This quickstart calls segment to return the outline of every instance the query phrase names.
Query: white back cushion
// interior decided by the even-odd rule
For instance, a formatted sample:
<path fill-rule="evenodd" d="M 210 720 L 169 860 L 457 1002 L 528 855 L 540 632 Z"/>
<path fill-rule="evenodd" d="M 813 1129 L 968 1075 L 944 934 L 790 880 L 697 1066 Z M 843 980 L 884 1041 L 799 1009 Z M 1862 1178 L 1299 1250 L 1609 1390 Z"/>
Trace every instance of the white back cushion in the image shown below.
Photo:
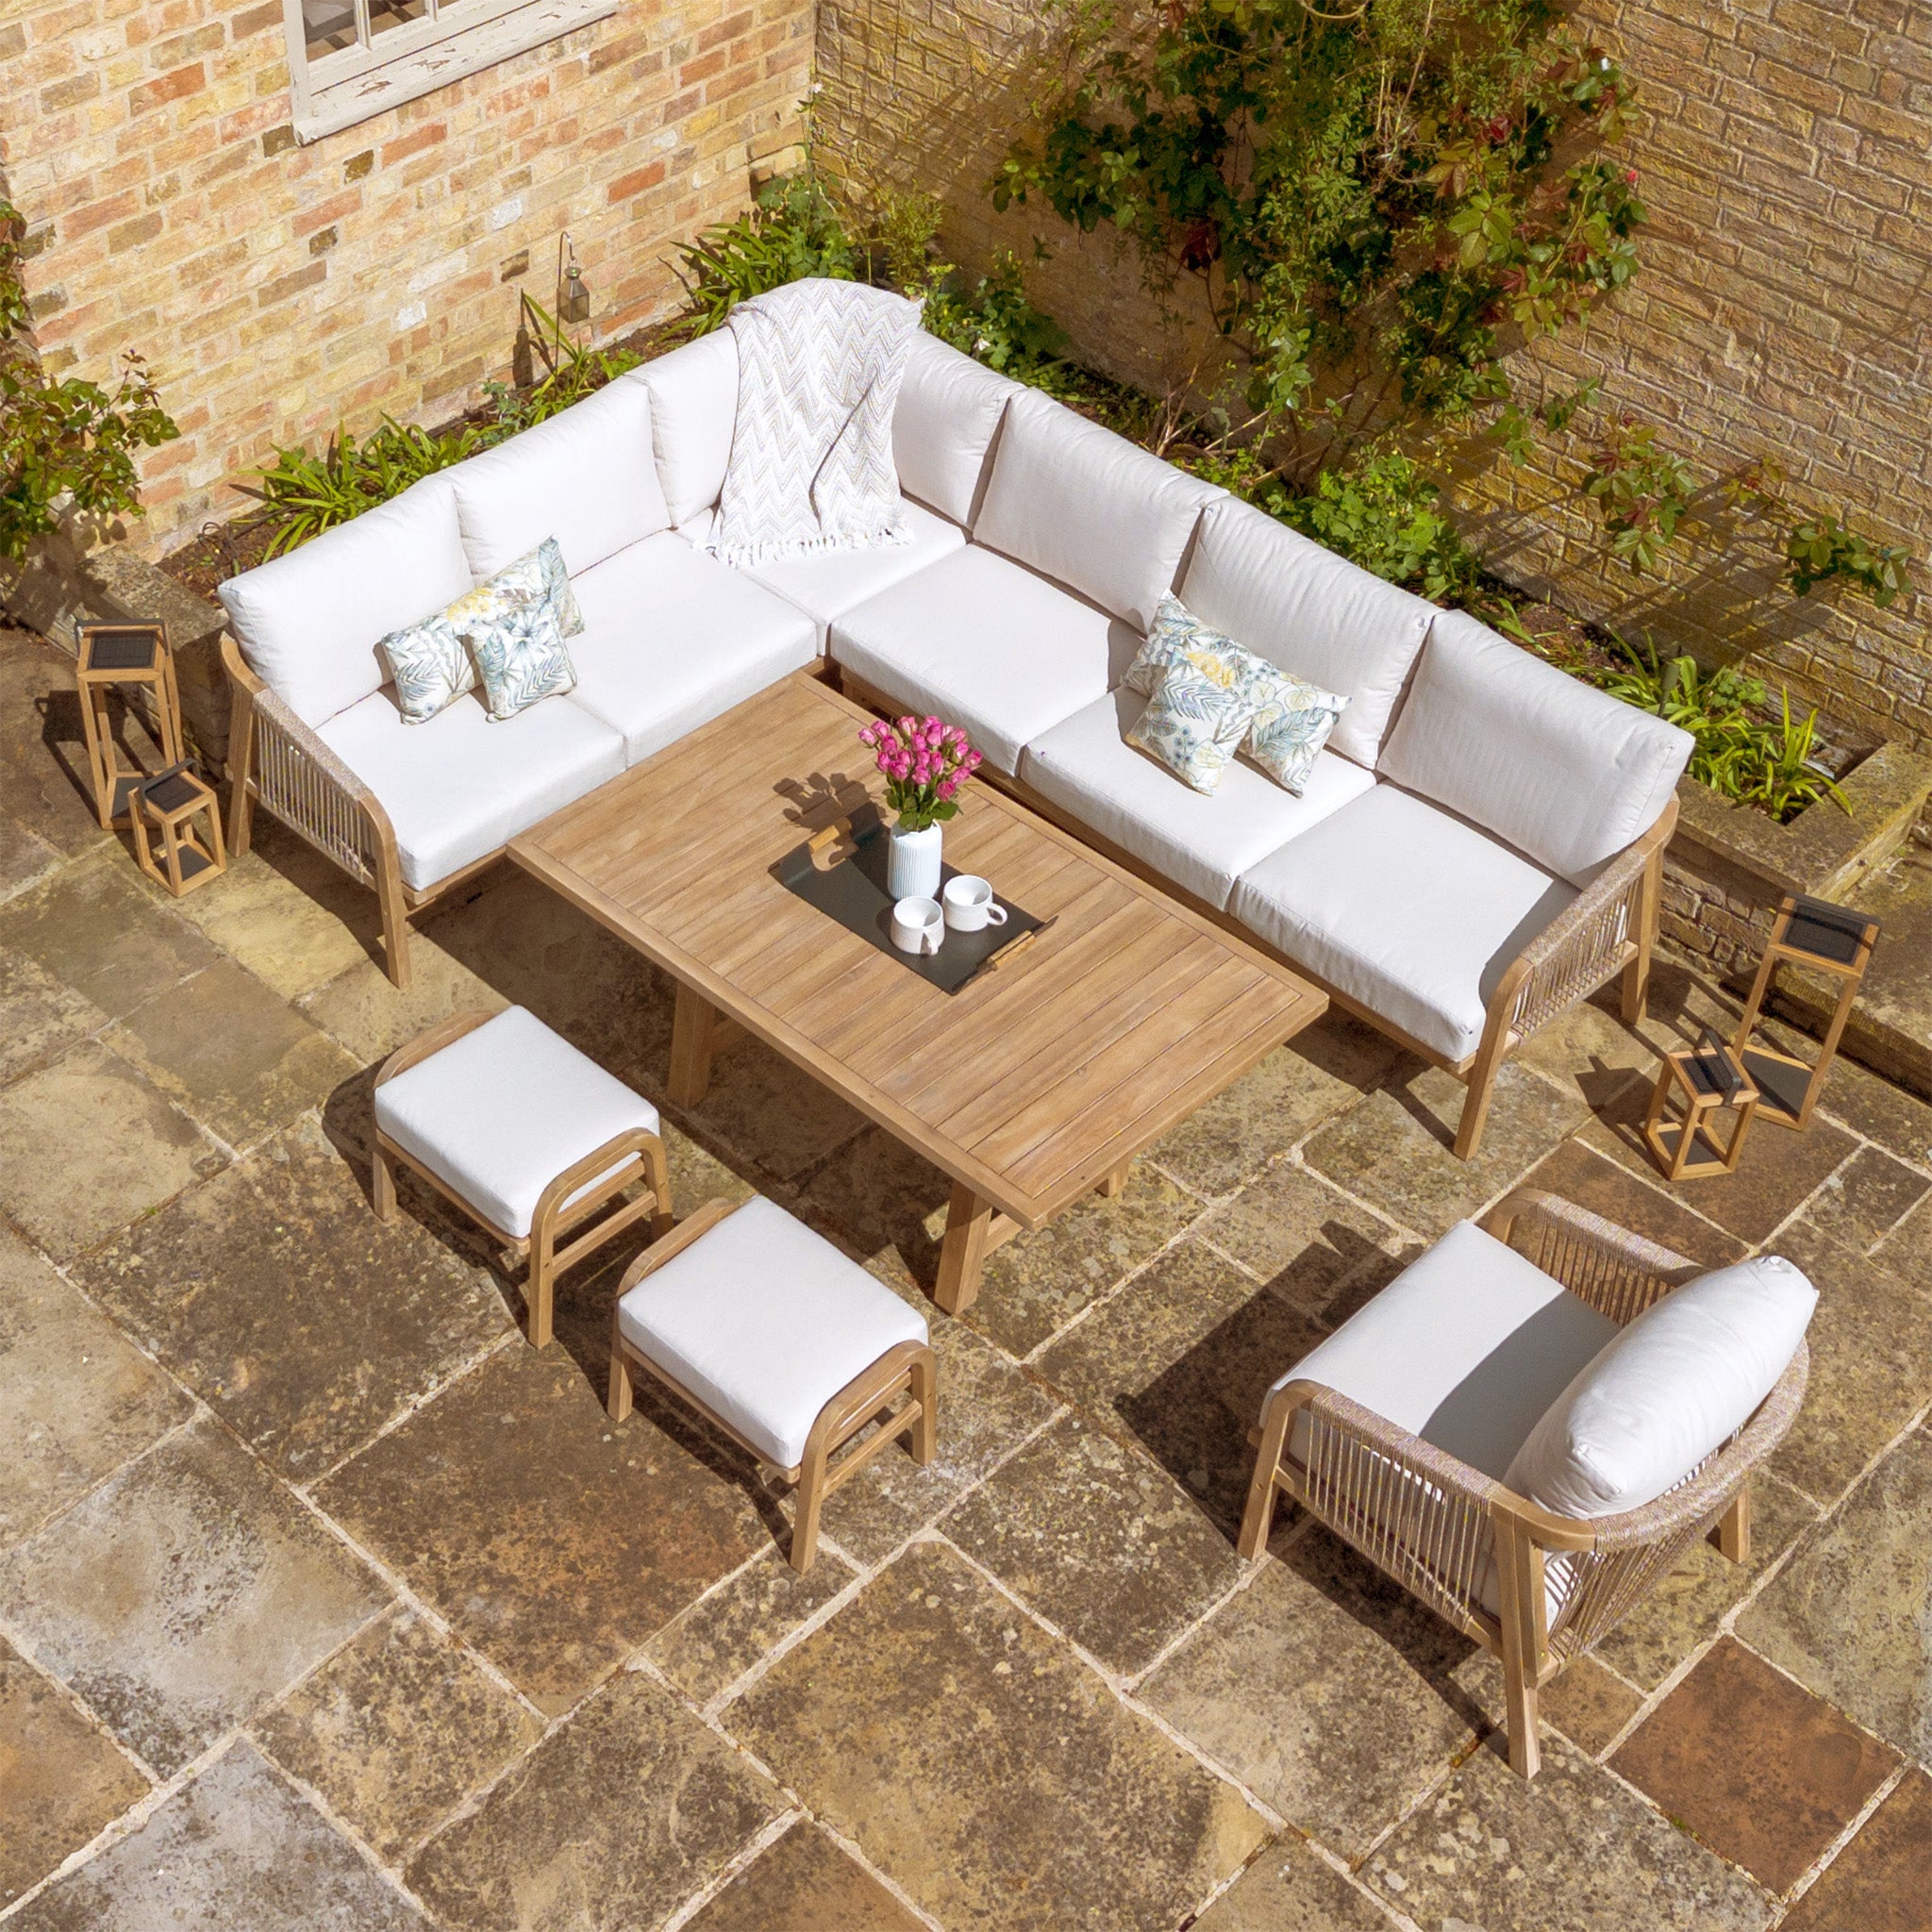
<path fill-rule="evenodd" d="M 375 645 L 382 637 L 439 611 L 474 586 L 459 535 L 455 492 L 447 473 L 439 473 L 291 552 L 223 583 L 217 591 L 248 663 L 308 724 L 318 725 L 383 687 L 390 674 Z"/>
<path fill-rule="evenodd" d="M 479 584 L 552 536 L 557 539 L 570 574 L 585 570 L 638 540 L 668 527 L 670 520 L 653 456 L 650 393 L 638 385 L 614 381 L 544 422 L 454 467 L 449 474 L 456 494 L 460 534 L 471 570 Z"/>
<path fill-rule="evenodd" d="M 641 386 L 650 395 L 653 447 L 661 489 L 674 525 L 685 524 L 717 502 L 729 459 L 737 408 L 738 360 L 735 340 L 729 328 L 719 328 L 631 372 L 623 379 Z"/>
<path fill-rule="evenodd" d="M 1466 613 L 1443 611 L 1436 618 L 1408 697 L 1377 761 L 1379 774 L 1465 816 L 1574 883 L 1584 884 L 1594 870 L 1647 830 L 1665 808 L 1693 747 L 1688 732 L 1599 691 L 1511 644 Z"/>
<path fill-rule="evenodd" d="M 1674 1291 L 1627 1325 L 1579 1372 L 1535 1426 L 1507 1468 L 1506 1486 L 1543 1507 L 1571 1517 L 1594 1518 L 1639 1507 L 1676 1486 L 1746 1423 L 1789 1367 L 1817 1303 L 1816 1291 L 1796 1266 L 1779 1257 L 1763 1257 L 1714 1272 Z"/>
<path fill-rule="evenodd" d="M 1350 697 L 1329 739 L 1329 747 L 1373 769 L 1397 701 L 1437 614 L 1436 607 L 1373 575 L 1236 497 L 1214 503 L 1206 513 L 1183 585 L 1181 597 L 1195 614 L 1303 681 Z"/>
<path fill-rule="evenodd" d="M 906 363 L 892 424 L 893 455 L 902 491 L 960 525 L 969 525 L 977 507 L 988 454 L 1008 400 L 1024 392 L 1020 384 L 998 375 L 922 329 L 915 335 Z"/>
<path fill-rule="evenodd" d="M 1008 403 L 982 507 L 974 525 L 973 539 L 1042 573 L 1145 632 L 1161 593 L 1170 591 L 1202 508 L 1226 492 L 1195 479 L 1039 392 L 1031 390 Z"/>

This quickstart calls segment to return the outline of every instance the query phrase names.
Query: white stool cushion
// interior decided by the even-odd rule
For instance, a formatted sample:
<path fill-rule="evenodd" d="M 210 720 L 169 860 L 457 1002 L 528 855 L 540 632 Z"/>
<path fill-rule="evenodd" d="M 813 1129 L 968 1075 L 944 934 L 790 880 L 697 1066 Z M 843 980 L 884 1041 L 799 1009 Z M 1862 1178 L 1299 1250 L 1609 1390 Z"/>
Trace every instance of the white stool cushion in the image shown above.
<path fill-rule="evenodd" d="M 1544 1508 L 1571 1517 L 1594 1518 L 1639 1507 L 1674 1489 L 1742 1427 L 1777 1383 L 1796 1353 L 1819 1297 L 1803 1273 L 1782 1257 L 1767 1256 L 1710 1273 L 1674 1291 L 1616 1334 L 1559 1394 L 1512 1458 L 1505 1479 L 1510 1488 Z"/>
<path fill-rule="evenodd" d="M 811 1230 L 764 1197 L 754 1197 L 633 1288 L 618 1304 L 618 1326 L 625 1340 L 780 1468 L 799 1465 L 812 1424 L 829 1398 L 897 1344 L 929 1339 L 924 1317 Z"/>
<path fill-rule="evenodd" d="M 658 1133 L 658 1114 L 643 1100 L 522 1008 L 513 1007 L 375 1090 L 375 1118 L 380 1131 L 504 1233 L 526 1238 L 543 1189 L 573 1164 L 618 1135 L 636 1128 Z M 592 1176 L 569 1201 L 588 1192 L 602 1176 Z"/>

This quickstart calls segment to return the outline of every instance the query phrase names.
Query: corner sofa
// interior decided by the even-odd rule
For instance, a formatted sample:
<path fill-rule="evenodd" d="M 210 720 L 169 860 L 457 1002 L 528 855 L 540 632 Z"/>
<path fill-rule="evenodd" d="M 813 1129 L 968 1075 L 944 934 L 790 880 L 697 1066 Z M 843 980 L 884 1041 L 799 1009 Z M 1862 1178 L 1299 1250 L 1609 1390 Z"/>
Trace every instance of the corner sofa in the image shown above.
<path fill-rule="evenodd" d="M 811 666 L 879 709 L 935 711 L 969 730 L 995 784 L 1295 966 L 1350 1009 L 1469 1085 L 1456 1148 L 1475 1152 L 1499 1064 L 1518 1040 L 1622 973 L 1625 1016 L 1642 1011 L 1660 872 L 1689 736 L 1544 666 L 1477 623 L 1389 586 L 1236 499 L 924 335 L 915 340 L 893 420 L 894 454 L 912 525 L 906 545 L 731 568 L 701 550 L 729 460 L 737 397 L 737 349 L 727 329 L 677 348 L 550 420 L 222 587 L 235 708 L 231 844 L 246 851 L 252 805 L 261 804 L 379 895 L 390 976 L 408 982 L 407 919 L 494 860 L 516 833 L 776 680 Z M 1121 685 L 1163 594 L 1173 590 L 1196 615 L 1286 669 L 1349 699 L 1299 798 L 1238 760 L 1210 796 L 1196 792 L 1124 741 L 1145 700 Z M 551 535 L 558 539 L 586 628 L 570 641 L 577 687 L 501 723 L 467 695 L 424 724 L 403 724 L 376 640 L 448 603 Z"/>

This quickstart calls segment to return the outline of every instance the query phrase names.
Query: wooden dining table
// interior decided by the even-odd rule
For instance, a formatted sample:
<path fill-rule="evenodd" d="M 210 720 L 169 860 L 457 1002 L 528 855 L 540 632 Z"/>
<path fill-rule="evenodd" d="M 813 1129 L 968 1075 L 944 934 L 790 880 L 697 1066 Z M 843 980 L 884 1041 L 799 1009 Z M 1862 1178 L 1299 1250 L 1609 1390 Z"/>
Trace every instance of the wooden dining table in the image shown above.
<path fill-rule="evenodd" d="M 943 1173 L 953 1185 L 934 1295 L 954 1314 L 974 1300 L 986 1255 L 1017 1231 L 1041 1227 L 1089 1192 L 1118 1193 L 1133 1158 L 1324 1011 L 1326 995 L 1285 967 L 977 778 L 968 783 L 944 837 L 949 864 L 982 876 L 1042 924 L 949 992 L 787 888 L 780 875 L 787 855 L 879 800 L 884 782 L 856 733 L 872 715 L 807 672 L 767 689 L 512 840 L 509 857 L 660 967 L 677 986 L 667 1093 L 675 1108 L 694 1108 L 708 1091 L 713 1057 L 749 1034 L 785 1057 Z"/>

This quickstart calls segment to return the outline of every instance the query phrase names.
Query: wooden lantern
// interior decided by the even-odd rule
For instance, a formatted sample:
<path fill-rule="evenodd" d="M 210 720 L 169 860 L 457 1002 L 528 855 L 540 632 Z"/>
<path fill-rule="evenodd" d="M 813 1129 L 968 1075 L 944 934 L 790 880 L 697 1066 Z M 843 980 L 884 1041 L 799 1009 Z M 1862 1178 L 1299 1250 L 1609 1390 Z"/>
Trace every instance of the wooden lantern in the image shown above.
<path fill-rule="evenodd" d="M 137 786 L 130 817 L 140 866 L 177 898 L 225 871 L 225 855 L 216 794 L 206 783 L 185 767 L 176 767 Z"/>
<path fill-rule="evenodd" d="M 1642 1130 L 1645 1143 L 1666 1178 L 1673 1181 L 1735 1172 L 1760 1096 L 1757 1089 L 1732 1048 L 1709 1033 L 1697 1048 L 1674 1051 L 1665 1057 Z M 1717 1117 L 1728 1108 L 1735 1116 L 1728 1141 L 1718 1140 Z M 1670 1118 L 1673 1106 L 1681 1108 L 1681 1118 Z"/>
<path fill-rule="evenodd" d="M 165 624 L 157 623 L 92 623 L 79 625 L 76 681 L 98 821 L 105 829 L 130 814 L 133 795 L 148 775 L 142 770 L 121 763 L 108 708 L 109 690 L 145 691 L 153 714 L 153 728 L 165 762 L 178 767 L 184 758 L 178 693 Z"/>
<path fill-rule="evenodd" d="M 1734 1052 L 1760 1093 L 1760 1110 L 1767 1121 L 1797 1131 L 1806 1128 L 1834 1057 L 1881 927 L 1879 921 L 1856 909 L 1800 895 L 1785 896 L 1735 1038 Z M 1838 1000 L 1815 1065 L 1751 1041 L 1778 964 L 1790 961 L 1838 981 Z"/>

